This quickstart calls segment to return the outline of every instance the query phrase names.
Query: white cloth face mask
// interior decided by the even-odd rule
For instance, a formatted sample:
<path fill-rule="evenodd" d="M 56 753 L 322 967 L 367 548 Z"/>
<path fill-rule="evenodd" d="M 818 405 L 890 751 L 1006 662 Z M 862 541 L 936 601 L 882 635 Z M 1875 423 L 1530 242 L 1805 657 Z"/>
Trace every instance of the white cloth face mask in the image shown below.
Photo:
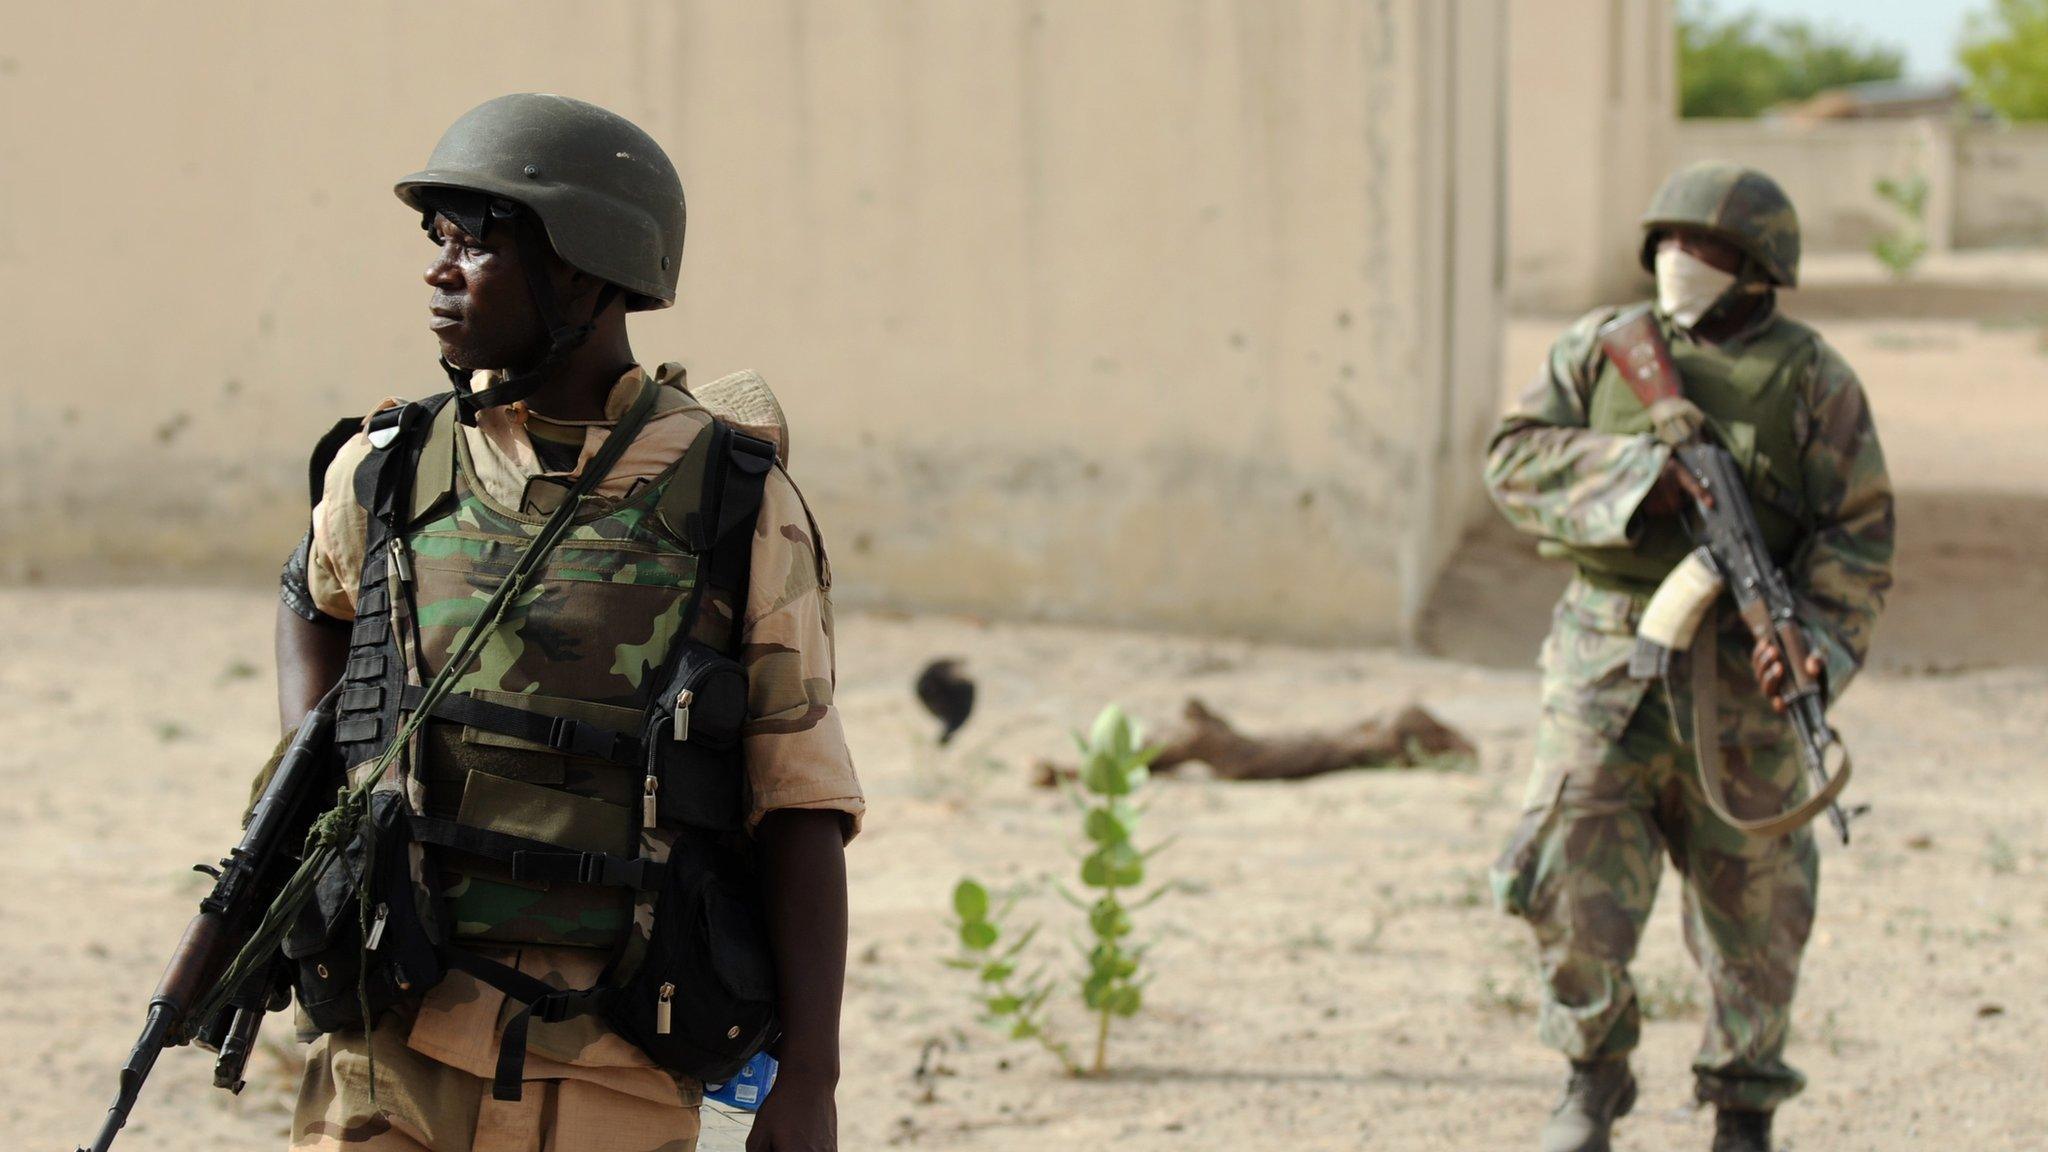
<path fill-rule="evenodd" d="M 1659 247 L 1654 260 L 1658 310 L 1671 319 L 1679 328 L 1689 330 L 1735 285 L 1736 275 L 1716 268 L 1674 244 Z"/>

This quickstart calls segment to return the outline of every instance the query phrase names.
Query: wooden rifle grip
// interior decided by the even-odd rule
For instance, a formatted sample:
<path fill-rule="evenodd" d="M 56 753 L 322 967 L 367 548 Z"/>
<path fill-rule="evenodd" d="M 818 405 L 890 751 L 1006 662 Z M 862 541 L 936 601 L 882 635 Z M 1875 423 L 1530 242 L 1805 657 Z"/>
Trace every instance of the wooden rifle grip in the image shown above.
<path fill-rule="evenodd" d="M 224 923 L 216 913 L 200 912 L 187 926 L 152 996 L 152 1002 L 168 1002 L 181 1014 L 189 1008 L 218 965 L 224 933 Z"/>
<path fill-rule="evenodd" d="M 1601 326 L 1598 336 L 1601 349 L 1646 409 L 1661 401 L 1683 397 L 1682 381 L 1663 334 L 1651 309 L 1643 308 L 1616 318 Z"/>

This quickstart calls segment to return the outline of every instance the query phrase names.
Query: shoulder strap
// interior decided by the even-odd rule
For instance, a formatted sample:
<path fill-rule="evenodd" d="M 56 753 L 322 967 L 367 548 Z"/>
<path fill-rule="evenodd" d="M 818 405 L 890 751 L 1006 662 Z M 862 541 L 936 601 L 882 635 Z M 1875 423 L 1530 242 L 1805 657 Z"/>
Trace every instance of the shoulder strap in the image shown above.
<path fill-rule="evenodd" d="M 689 550 L 700 555 L 699 593 L 686 636 L 726 653 L 738 639 L 738 623 L 744 613 L 755 524 L 763 498 L 767 474 L 777 461 L 774 443 L 739 431 L 723 418 L 714 416 L 711 424 L 688 449 L 658 506 L 659 519 Z"/>
<path fill-rule="evenodd" d="M 410 487 L 407 524 L 417 524 L 453 493 L 456 449 L 456 441 L 460 433 L 458 405 L 442 401 L 423 430 L 424 440 L 417 451 Z"/>
<path fill-rule="evenodd" d="M 713 422 L 710 457 L 695 522 L 705 538 L 700 573 L 700 592 L 690 631 L 691 638 L 731 655 L 740 639 L 746 606 L 754 538 L 767 475 L 775 463 L 776 450 L 772 442 L 742 433 L 721 420 Z"/>
<path fill-rule="evenodd" d="M 371 448 L 352 478 L 355 500 L 367 513 L 345 682 L 351 687 L 336 723 L 336 742 L 349 746 L 345 755 L 351 766 L 379 753 L 383 738 L 396 728 L 399 710 L 396 694 L 383 691 L 386 672 L 397 666 L 397 644 L 390 626 L 392 539 L 400 524 L 393 510 L 408 497 L 423 436 L 419 435 L 449 403 L 454 393 L 448 391 L 372 414 L 366 426 Z"/>
<path fill-rule="evenodd" d="M 396 514 L 401 507 L 412 512 L 411 494 L 415 475 L 419 473 L 430 443 L 446 452 L 452 478 L 453 431 L 442 437 L 432 433 L 441 422 L 438 418 L 454 397 L 452 390 L 375 413 L 366 426 L 372 449 L 357 470 L 354 490 L 359 503 L 370 513 L 369 537 L 365 542 L 365 565 L 382 552 L 392 532 L 402 525 Z"/>

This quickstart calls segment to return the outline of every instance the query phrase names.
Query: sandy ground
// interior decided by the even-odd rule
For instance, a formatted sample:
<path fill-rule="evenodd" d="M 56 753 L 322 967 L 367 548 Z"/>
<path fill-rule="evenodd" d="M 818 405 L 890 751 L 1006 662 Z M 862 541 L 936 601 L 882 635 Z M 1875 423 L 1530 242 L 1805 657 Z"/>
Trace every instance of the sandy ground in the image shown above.
<path fill-rule="evenodd" d="M 1551 573 L 1481 532 L 1445 584 L 1433 637 L 1448 658 L 848 613 L 842 622 L 841 697 L 873 810 L 851 856 L 854 922 L 841 1108 L 845 1149 L 1486 1149 L 1527 1147 L 1559 1084 L 1560 1061 L 1534 1040 L 1526 934 L 1487 905 L 1482 874 L 1515 816 L 1536 713 L 1532 657 Z M 1875 805 L 1853 849 L 1827 852 L 1820 927 L 1808 958 L 1791 1054 L 1814 1085 L 1779 1121 L 1788 1149 L 2048 1149 L 2048 857 L 2040 749 L 2048 729 L 2048 649 L 2038 612 L 2048 543 L 2037 433 L 2046 432 L 2037 332 L 1930 321 L 1835 330 L 1871 384 L 1911 512 L 1896 612 L 1880 635 L 1880 666 L 1844 699 L 1837 718 L 1859 756 L 1855 798 Z M 94 1130 L 163 959 L 205 882 L 185 869 L 227 847 L 248 777 L 270 746 L 269 593 L 259 590 L 0 589 L 0 989 L 0 1131 L 8 1148 L 70 1148 Z M 1027 889 L 1018 916 L 1046 922 L 1045 958 L 1070 965 L 1072 912 L 1043 889 L 1075 871 L 1076 820 L 1066 801 L 1025 784 L 1031 762 L 1069 750 L 1068 734 L 1109 699 L 1161 720 L 1194 693 L 1254 731 L 1338 723 L 1420 700 L 1479 741 L 1480 761 L 1465 769 L 1350 773 L 1294 785 L 1165 780 L 1154 785 L 1147 831 L 1177 838 L 1156 866 L 1184 889 L 1139 915 L 1157 975 L 1145 1013 L 1115 1036 L 1110 1078 L 1080 1082 L 977 1025 L 963 977 L 947 968 L 946 893 L 963 872 Z M 1670 876 L 1636 971 L 1653 1013 L 1638 1060 L 1644 1096 L 1617 1141 L 1621 1149 L 1704 1148 L 1711 1120 L 1690 1107 L 1689 1057 L 1700 1031 L 1703 992 L 1682 952 Z M 296 1072 L 278 1020 L 241 1098 L 214 1091 L 199 1053 L 167 1053 L 121 1146 L 164 1150 L 281 1147 Z M 939 752 L 907 686 L 924 659 L 962 654 L 982 684 L 982 709 L 952 748 Z M 1963 383 L 2012 404 L 2000 418 L 1954 416 Z M 1510 336 L 1515 375 L 1542 350 L 1543 327 L 1523 323 Z M 1071 1001 L 1056 1016 L 1074 1034 L 1085 1026 Z"/>

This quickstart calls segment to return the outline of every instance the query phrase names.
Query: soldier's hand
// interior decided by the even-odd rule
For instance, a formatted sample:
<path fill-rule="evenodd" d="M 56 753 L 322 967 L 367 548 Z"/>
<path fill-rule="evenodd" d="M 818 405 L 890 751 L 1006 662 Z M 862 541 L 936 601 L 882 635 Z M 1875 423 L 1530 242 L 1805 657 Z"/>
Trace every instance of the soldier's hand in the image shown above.
<path fill-rule="evenodd" d="M 837 1152 L 835 1082 L 817 1079 L 785 1066 L 778 1074 L 775 1084 L 763 1101 L 746 1144 L 747 1152 Z"/>
<path fill-rule="evenodd" d="M 1668 458 L 1654 485 L 1642 504 L 1643 510 L 1652 514 L 1673 515 L 1681 512 L 1695 502 L 1711 509 L 1714 503 L 1713 495 L 1674 455 Z"/>
<path fill-rule="evenodd" d="M 1788 680 L 1788 667 L 1779 645 L 1769 638 L 1757 641 L 1751 653 L 1752 668 L 1763 694 L 1771 700 L 1773 710 L 1782 714 L 1788 706 L 1782 694 Z M 1805 670 L 1809 678 L 1819 681 L 1824 675 L 1825 667 L 1819 655 L 1809 651 L 1805 663 Z"/>

